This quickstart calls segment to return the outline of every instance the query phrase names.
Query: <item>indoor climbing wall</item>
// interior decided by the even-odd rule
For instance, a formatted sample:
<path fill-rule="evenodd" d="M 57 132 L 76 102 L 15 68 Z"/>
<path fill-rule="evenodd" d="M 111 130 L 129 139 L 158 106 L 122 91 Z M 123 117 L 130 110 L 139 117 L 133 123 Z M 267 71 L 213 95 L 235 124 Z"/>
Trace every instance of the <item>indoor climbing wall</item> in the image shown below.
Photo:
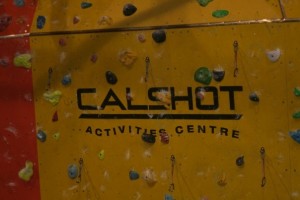
<path fill-rule="evenodd" d="M 1 117 L 3 156 L 6 174 L 1 180 L 1 193 L 6 197 L 49 200 L 56 199 L 113 199 L 148 200 L 153 199 L 176 200 L 193 199 L 197 200 L 220 199 L 300 199 L 299 149 L 300 137 L 300 85 L 298 78 L 300 64 L 298 43 L 300 30 L 299 3 L 295 1 L 259 0 L 233 2 L 228 0 L 167 0 L 127 1 L 109 2 L 68 0 L 52 1 L 36 1 L 29 6 L 34 14 L 32 21 L 27 26 L 30 30 L 15 32 L 9 32 L 15 18 L 9 18 L 9 12 L 2 21 L 0 65 L 1 82 L 6 89 L 1 100 L 0 112 L 9 113 Z M 26 43 L 26 50 L 13 49 L 21 47 L 11 41 Z M 22 0 L 14 4 L 1 6 L 15 8 Z M 17 9 L 25 9 L 29 1 Z M 16 192 L 17 187 L 21 188 L 21 193 Z M 10 104 L 16 109 L 12 113 Z"/>

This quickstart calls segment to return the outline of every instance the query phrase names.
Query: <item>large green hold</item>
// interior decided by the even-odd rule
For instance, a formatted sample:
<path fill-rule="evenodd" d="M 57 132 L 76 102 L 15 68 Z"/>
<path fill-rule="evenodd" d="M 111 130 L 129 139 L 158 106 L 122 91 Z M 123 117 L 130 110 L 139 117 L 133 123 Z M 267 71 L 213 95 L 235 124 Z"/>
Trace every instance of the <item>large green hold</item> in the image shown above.
<path fill-rule="evenodd" d="M 212 79 L 212 74 L 208 68 L 206 67 L 202 67 L 198 68 L 195 72 L 194 76 L 194 80 L 200 83 L 202 83 L 206 85 L 209 85 Z"/>
<path fill-rule="evenodd" d="M 228 10 L 215 10 L 214 12 L 213 10 L 212 16 L 216 18 L 221 18 L 226 16 L 230 13 L 229 12 Z"/>
<path fill-rule="evenodd" d="M 214 0 L 198 0 L 198 2 L 201 6 L 205 7 L 206 6 L 212 1 Z"/>

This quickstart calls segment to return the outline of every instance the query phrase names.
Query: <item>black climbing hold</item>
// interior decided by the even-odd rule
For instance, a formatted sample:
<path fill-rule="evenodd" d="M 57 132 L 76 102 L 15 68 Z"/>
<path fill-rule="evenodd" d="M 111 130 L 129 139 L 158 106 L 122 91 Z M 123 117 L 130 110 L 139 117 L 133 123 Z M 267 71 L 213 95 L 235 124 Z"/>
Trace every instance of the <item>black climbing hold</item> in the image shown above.
<path fill-rule="evenodd" d="M 152 34 L 152 36 L 153 40 L 157 43 L 161 43 L 165 41 L 166 39 L 166 32 L 163 30 L 155 30 Z"/>
<path fill-rule="evenodd" d="M 213 72 L 213 79 L 218 82 L 222 81 L 225 75 L 225 71 L 222 69 L 214 69 Z"/>
<path fill-rule="evenodd" d="M 117 79 L 116 75 L 112 72 L 111 71 L 107 71 L 106 74 L 106 79 L 109 84 L 116 84 L 117 83 Z"/>
<path fill-rule="evenodd" d="M 254 92 L 252 92 L 249 96 L 249 98 L 250 100 L 255 102 L 259 102 L 259 98 L 257 94 Z"/>
<path fill-rule="evenodd" d="M 239 166 L 243 166 L 244 164 L 244 156 L 241 156 L 237 158 L 236 161 L 236 165 Z"/>
<path fill-rule="evenodd" d="M 136 12 L 137 10 L 137 9 L 134 5 L 129 3 L 129 4 L 124 5 L 123 10 L 123 14 L 126 16 L 130 16 Z"/>
<path fill-rule="evenodd" d="M 143 133 L 142 138 L 142 140 L 148 143 L 155 143 L 156 140 L 155 135 L 151 134 L 149 134 Z"/>

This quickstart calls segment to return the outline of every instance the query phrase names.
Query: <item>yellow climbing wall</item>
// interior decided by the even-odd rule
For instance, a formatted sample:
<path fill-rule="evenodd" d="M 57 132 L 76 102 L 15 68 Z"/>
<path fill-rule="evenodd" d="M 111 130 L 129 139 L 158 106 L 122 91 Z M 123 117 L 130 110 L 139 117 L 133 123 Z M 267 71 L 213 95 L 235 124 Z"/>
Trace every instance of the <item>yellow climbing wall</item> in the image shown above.
<path fill-rule="evenodd" d="M 137 8 L 137 13 L 124 18 L 122 11 L 125 1 L 99 3 L 94 0 L 91 8 L 80 9 L 80 1 L 40 1 L 35 16 L 44 15 L 47 21 L 43 29 L 32 28 L 31 45 L 37 130 L 41 130 L 47 134 L 47 141 L 38 143 L 41 196 L 42 200 L 63 199 L 163 199 L 167 200 L 196 199 L 298 199 L 300 194 L 299 157 L 299 144 L 290 137 L 289 132 L 299 129 L 299 121 L 291 116 L 299 111 L 300 99 L 293 92 L 299 85 L 298 79 L 300 60 L 298 56 L 300 23 L 258 23 L 238 25 L 200 25 L 196 27 L 166 28 L 166 41 L 157 44 L 151 37 L 157 26 L 182 24 L 229 22 L 241 20 L 280 19 L 281 13 L 278 1 L 239 1 L 235 3 L 215 0 L 203 8 L 196 1 L 149 1 L 131 1 Z M 199 67 L 206 67 L 211 71 L 222 68 L 225 72 L 224 79 L 219 82 L 213 79 L 208 85 L 194 81 L 194 74 Z M 55 91 L 60 91 L 62 95 L 57 104 L 53 105 L 44 98 L 45 94 L 50 94 Z M 229 9 L 229 15 L 220 19 L 212 18 L 211 12 L 218 9 Z M 280 49 L 280 58 L 272 63 L 267 55 L 276 49 Z M 77 167 L 79 175 L 72 180 L 68 175 L 68 168 L 72 165 Z M 118 78 L 116 84 L 109 84 L 105 77 L 108 70 Z M 253 92 L 259 97 L 259 102 L 250 101 L 249 96 Z M 161 141 L 161 132 L 168 136 L 170 142 Z M 65 86 L 62 81 L 66 75 L 72 82 Z M 137 180 L 131 180 L 130 171 L 140 176 Z M 99 19 L 109 19 L 110 24 L 99 24 Z M 237 165 L 236 160 L 243 157 L 242 167 Z M 79 16 L 78 24 L 73 24 L 73 16 Z M 234 51 L 233 41 L 238 42 L 238 49 Z M 155 136 L 155 143 L 144 141 Z M 79 31 L 98 29 L 97 33 Z M 73 33 L 52 31 L 78 31 Z M 58 121 L 52 119 L 56 112 Z M 124 30 L 129 27 L 136 27 L 130 30 Z"/>

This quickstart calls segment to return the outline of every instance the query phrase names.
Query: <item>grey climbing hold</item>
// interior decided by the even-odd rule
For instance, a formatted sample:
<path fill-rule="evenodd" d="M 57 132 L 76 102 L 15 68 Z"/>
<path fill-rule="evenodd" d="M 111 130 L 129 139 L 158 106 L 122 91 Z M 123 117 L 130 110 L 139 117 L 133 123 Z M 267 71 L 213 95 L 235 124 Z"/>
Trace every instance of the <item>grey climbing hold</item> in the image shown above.
<path fill-rule="evenodd" d="M 70 166 L 69 164 L 68 170 L 68 174 L 69 178 L 74 179 L 78 176 L 78 169 L 77 165 L 73 164 L 71 164 Z"/>
<path fill-rule="evenodd" d="M 117 83 L 117 79 L 116 75 L 112 72 L 111 71 L 107 71 L 106 74 L 106 79 L 109 84 L 116 84 Z"/>
<path fill-rule="evenodd" d="M 244 156 L 241 156 L 237 158 L 236 161 L 236 165 L 239 166 L 243 166 L 244 164 Z"/>
<path fill-rule="evenodd" d="M 156 30 L 152 33 L 152 37 L 155 42 L 157 43 L 161 43 L 165 41 L 166 39 L 166 32 L 164 30 L 160 29 L 161 30 Z"/>
<path fill-rule="evenodd" d="M 84 9 L 92 7 L 92 3 L 86 2 L 82 2 L 81 4 L 81 8 Z"/>
<path fill-rule="evenodd" d="M 253 93 L 250 93 L 249 98 L 250 100 L 255 102 L 259 102 L 259 98 L 257 94 L 255 92 L 251 92 Z"/>
<path fill-rule="evenodd" d="M 214 0 L 198 0 L 198 2 L 201 6 L 205 7 L 206 6 L 211 2 Z"/>
<path fill-rule="evenodd" d="M 45 142 L 47 138 L 47 136 L 45 132 L 41 130 L 38 130 L 37 136 L 37 140 L 38 138 L 41 142 Z"/>
<path fill-rule="evenodd" d="M 123 14 L 126 16 L 130 16 L 134 14 L 137 10 L 136 6 L 132 5 L 134 4 L 127 3 L 129 4 L 124 5 L 123 10 Z"/>
<path fill-rule="evenodd" d="M 23 7 L 25 4 L 24 0 L 14 0 L 14 4 L 18 7 Z"/>

